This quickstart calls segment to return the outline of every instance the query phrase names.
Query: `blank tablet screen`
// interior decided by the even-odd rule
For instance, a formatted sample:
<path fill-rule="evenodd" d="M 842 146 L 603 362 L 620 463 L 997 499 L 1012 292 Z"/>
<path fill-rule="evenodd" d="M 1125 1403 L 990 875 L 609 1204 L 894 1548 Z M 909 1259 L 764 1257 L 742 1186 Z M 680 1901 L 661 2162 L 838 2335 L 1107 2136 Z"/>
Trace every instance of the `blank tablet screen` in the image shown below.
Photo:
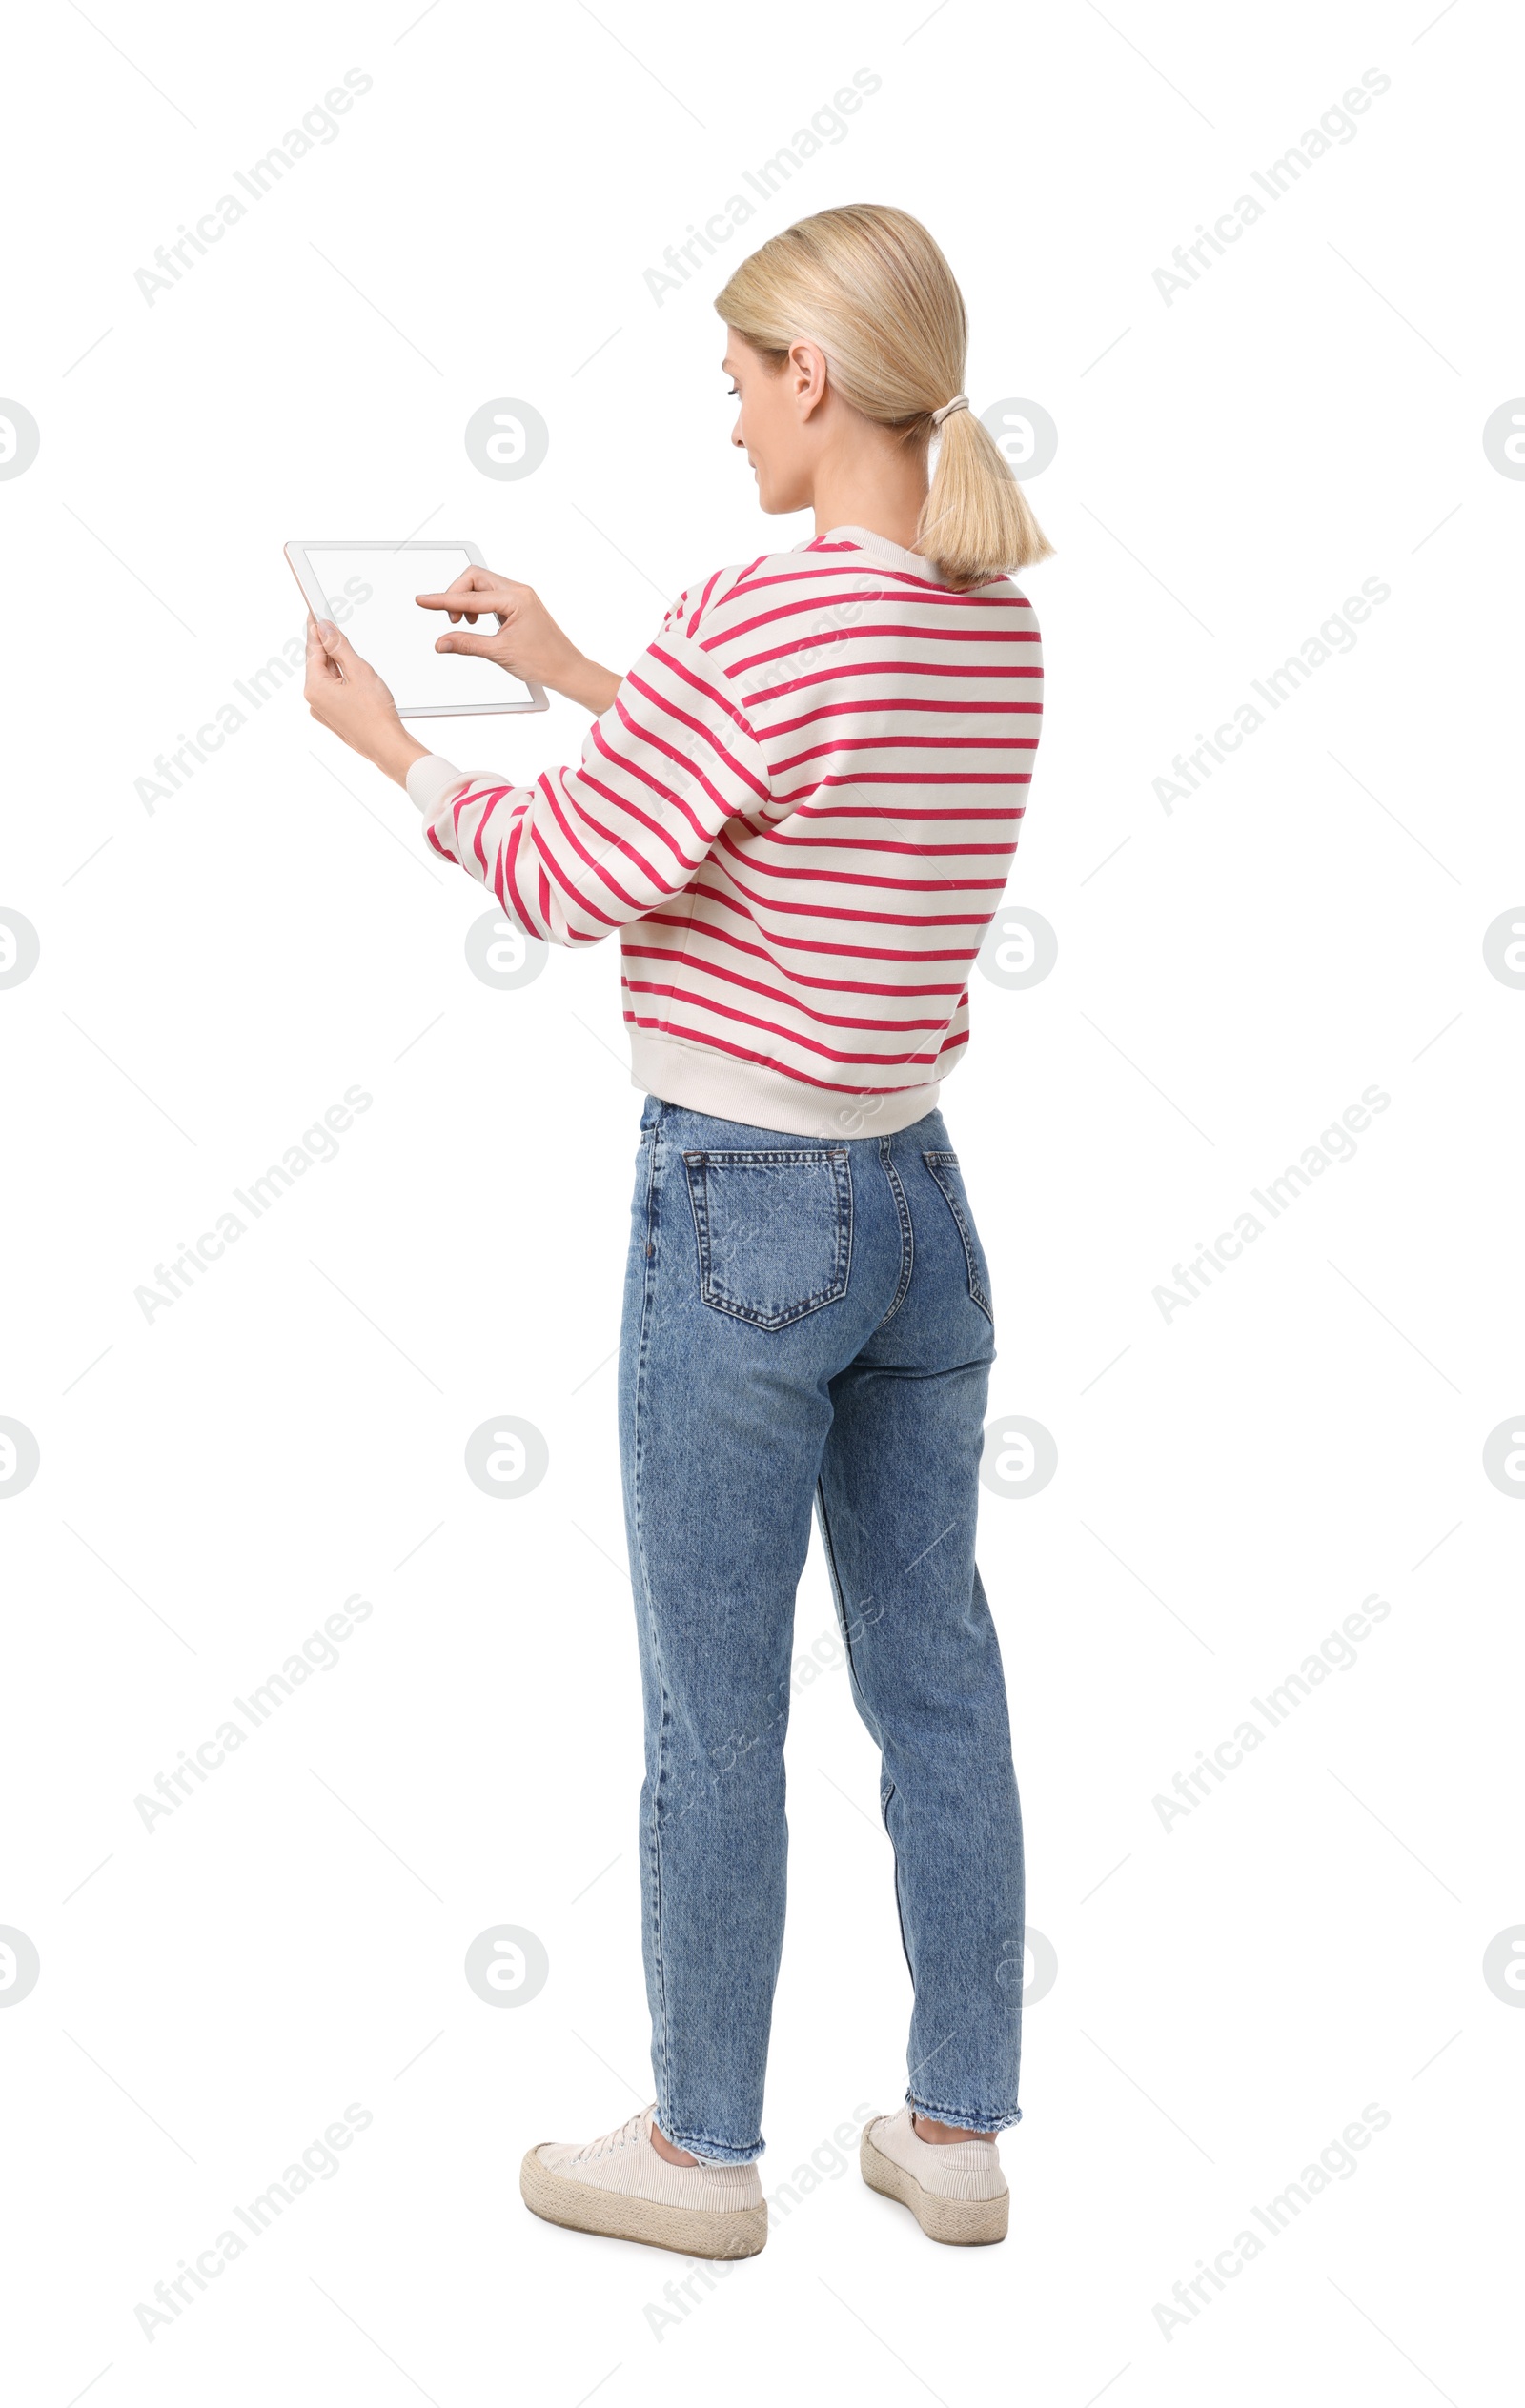
<path fill-rule="evenodd" d="M 435 639 L 452 626 L 447 612 L 419 609 L 415 598 L 418 593 L 443 591 L 472 564 L 463 546 L 416 544 L 396 551 L 314 544 L 306 547 L 308 559 L 328 598 L 330 613 L 356 649 L 384 678 L 400 708 L 531 701 L 528 688 L 486 658 L 434 653 Z M 497 631 L 497 618 L 490 613 L 478 617 L 475 631 L 460 620 L 458 633 L 490 634 Z"/>

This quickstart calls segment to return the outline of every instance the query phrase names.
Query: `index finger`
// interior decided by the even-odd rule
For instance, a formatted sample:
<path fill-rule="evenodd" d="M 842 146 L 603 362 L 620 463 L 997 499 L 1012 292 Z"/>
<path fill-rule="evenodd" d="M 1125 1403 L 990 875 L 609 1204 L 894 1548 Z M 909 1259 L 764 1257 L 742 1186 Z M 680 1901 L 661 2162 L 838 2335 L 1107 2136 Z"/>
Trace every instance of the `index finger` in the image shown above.
<path fill-rule="evenodd" d="M 490 591 L 484 599 L 477 592 L 465 593 L 453 586 L 441 594 L 417 596 L 416 600 L 420 607 L 448 610 L 452 624 L 457 624 L 463 614 L 471 627 L 476 627 L 478 616 L 494 616 L 501 618 L 502 613 L 499 601 Z"/>
<path fill-rule="evenodd" d="M 464 614 L 474 625 L 479 611 L 491 613 L 492 605 L 487 602 L 478 602 L 476 595 L 462 595 L 452 588 L 441 594 L 422 595 L 416 596 L 416 603 L 427 609 L 447 610 L 454 624 Z"/>
<path fill-rule="evenodd" d="M 473 565 L 456 578 L 444 592 L 417 596 L 416 600 L 421 607 L 459 607 L 453 598 L 466 594 L 491 590 L 497 582 L 491 573 Z"/>

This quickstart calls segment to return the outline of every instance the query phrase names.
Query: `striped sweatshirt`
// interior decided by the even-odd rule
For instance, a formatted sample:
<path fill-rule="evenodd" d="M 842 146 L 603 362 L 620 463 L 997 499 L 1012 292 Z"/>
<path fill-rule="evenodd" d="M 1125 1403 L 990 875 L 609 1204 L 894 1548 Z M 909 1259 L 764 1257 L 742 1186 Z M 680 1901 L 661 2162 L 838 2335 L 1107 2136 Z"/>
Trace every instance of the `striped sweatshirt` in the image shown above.
<path fill-rule="evenodd" d="M 1039 736 L 1044 693 L 1040 634 L 1031 604 L 1007 577 L 965 593 L 940 584 L 926 560 L 864 530 L 845 526 L 796 548 L 722 569 L 681 596 L 589 734 L 579 764 L 545 771 L 531 787 L 426 755 L 406 779 L 430 845 L 491 889 L 506 918 L 533 939 L 580 948 L 619 932 L 633 1083 L 674 1104 L 775 1130 L 815 1135 L 894 1132 L 930 1111 L 968 1043 L 970 966 L 999 904 L 1018 840 Z"/>

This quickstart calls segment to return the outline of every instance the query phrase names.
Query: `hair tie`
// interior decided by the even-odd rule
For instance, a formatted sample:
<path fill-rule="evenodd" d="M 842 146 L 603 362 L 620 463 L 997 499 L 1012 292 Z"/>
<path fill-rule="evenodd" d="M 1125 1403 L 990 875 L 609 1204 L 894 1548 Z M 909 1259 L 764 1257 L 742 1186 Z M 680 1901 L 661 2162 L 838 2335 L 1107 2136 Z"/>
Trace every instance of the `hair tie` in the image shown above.
<path fill-rule="evenodd" d="M 968 409 L 970 405 L 966 395 L 960 393 L 931 414 L 931 422 L 934 427 L 939 426 L 947 416 L 956 412 Z"/>

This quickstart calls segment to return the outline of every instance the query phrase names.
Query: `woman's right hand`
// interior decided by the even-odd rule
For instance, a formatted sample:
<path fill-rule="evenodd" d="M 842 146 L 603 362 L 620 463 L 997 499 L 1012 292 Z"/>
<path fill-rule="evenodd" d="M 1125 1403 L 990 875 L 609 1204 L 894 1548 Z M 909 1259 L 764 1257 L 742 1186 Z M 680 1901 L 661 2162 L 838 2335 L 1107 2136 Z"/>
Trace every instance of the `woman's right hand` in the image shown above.
<path fill-rule="evenodd" d="M 621 680 L 616 674 L 588 659 L 574 646 L 532 589 L 479 566 L 467 569 L 442 593 L 420 594 L 415 598 L 422 608 L 448 612 L 451 627 L 436 640 L 437 653 L 474 653 L 493 660 L 509 674 L 555 691 L 599 714 L 609 706 Z M 481 614 L 498 614 L 503 624 L 493 632 L 476 628 Z"/>

